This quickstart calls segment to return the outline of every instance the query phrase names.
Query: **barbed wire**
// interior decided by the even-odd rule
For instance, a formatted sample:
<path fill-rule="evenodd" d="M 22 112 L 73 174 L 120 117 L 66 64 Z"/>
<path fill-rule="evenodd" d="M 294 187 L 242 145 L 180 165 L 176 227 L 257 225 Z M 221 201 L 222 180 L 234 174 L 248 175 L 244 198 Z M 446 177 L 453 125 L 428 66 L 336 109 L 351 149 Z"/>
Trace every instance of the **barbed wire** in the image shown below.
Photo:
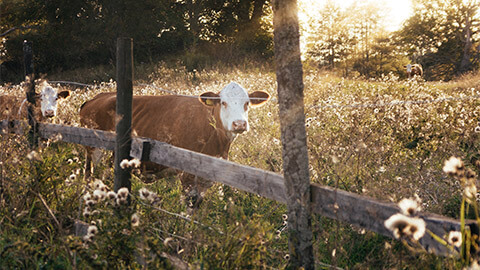
<path fill-rule="evenodd" d="M 77 85 L 86 87 L 90 87 L 94 88 L 97 86 L 95 85 L 87 84 L 75 82 L 69 81 L 48 81 L 49 83 L 56 84 L 66 84 Z"/>
<path fill-rule="evenodd" d="M 338 105 L 334 104 L 330 105 L 315 105 L 305 106 L 309 109 L 317 109 L 340 108 L 371 108 L 388 107 L 405 105 L 426 104 L 437 103 L 441 102 L 454 101 L 460 101 L 474 99 L 480 99 L 480 95 L 473 96 L 455 97 L 450 97 L 427 100 L 417 100 L 395 101 L 390 102 L 386 103 L 360 103 L 349 105 Z M 137 86 L 153 88 L 162 92 L 167 93 L 173 95 L 198 99 L 200 97 L 197 95 L 190 95 L 180 94 L 173 91 L 169 90 L 150 84 L 141 83 L 133 86 Z M 68 81 L 49 81 L 50 83 L 57 84 L 69 84 L 76 85 L 93 88 L 97 87 L 96 85 L 80 83 L 76 82 Z M 207 97 L 204 99 L 222 99 L 219 97 Z M 255 100 L 267 100 L 269 99 L 263 98 L 249 98 Z M 275 98 L 271 98 L 271 101 L 278 101 Z"/>
<path fill-rule="evenodd" d="M 387 107 L 404 105 L 427 104 L 443 102 L 452 101 L 460 101 L 472 99 L 480 99 L 480 94 L 475 96 L 452 97 L 441 98 L 428 100 L 414 100 L 400 101 L 396 101 L 385 103 L 369 103 L 361 104 L 361 103 L 349 105 L 312 105 L 308 107 L 312 109 L 337 108 L 370 108 Z"/>

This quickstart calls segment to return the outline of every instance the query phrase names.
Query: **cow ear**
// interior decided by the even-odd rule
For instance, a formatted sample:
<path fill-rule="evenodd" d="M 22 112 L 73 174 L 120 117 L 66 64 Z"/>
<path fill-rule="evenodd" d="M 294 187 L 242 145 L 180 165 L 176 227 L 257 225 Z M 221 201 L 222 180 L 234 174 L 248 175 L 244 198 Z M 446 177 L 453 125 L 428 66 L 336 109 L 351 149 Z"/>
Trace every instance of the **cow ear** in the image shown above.
<path fill-rule="evenodd" d="M 249 94 L 249 96 L 251 105 L 255 107 L 257 106 L 261 106 L 267 102 L 269 100 L 270 96 L 267 92 L 261 91 L 256 91 Z"/>
<path fill-rule="evenodd" d="M 206 106 L 213 106 L 219 103 L 220 99 L 218 94 L 211 92 L 204 92 L 206 93 L 202 93 L 199 97 L 199 101 Z"/>
<path fill-rule="evenodd" d="M 63 98 L 64 99 L 68 97 L 69 95 L 70 97 L 70 92 L 69 90 L 65 90 L 60 92 L 57 94 L 58 99 L 59 98 Z"/>

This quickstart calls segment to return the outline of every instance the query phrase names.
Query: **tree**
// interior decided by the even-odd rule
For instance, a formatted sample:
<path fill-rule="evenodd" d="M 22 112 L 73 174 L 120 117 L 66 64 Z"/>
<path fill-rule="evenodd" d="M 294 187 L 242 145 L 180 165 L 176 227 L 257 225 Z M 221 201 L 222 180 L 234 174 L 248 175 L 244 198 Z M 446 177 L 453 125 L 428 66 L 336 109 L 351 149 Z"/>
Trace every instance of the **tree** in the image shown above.
<path fill-rule="evenodd" d="M 274 38 L 276 69 L 280 115 L 280 121 L 283 150 L 283 163 L 289 221 L 288 225 L 289 231 L 289 244 L 290 256 L 289 268 L 296 269 L 302 268 L 307 269 L 314 269 L 313 249 L 312 244 L 313 236 L 311 228 L 310 203 L 310 182 L 308 166 L 308 153 L 306 141 L 305 119 L 303 97 L 303 73 L 300 52 L 298 16 L 296 0 L 276 0 L 272 3 L 274 14 Z"/>
<path fill-rule="evenodd" d="M 341 10 L 336 3 L 330 0 L 327 3 L 318 16 L 310 18 L 309 25 L 310 33 L 308 33 L 307 44 L 307 57 L 322 66 L 327 66 L 331 69 L 335 68 L 337 63 L 344 61 L 349 54 L 356 43 L 356 39 L 351 33 L 347 13 Z"/>
<path fill-rule="evenodd" d="M 162 1 L 152 0 L 139 1 L 133 0 L 83 0 L 69 1 L 53 0 L 45 1 L 23 0 L 4 0 L 0 6 L 0 34 L 15 26 L 21 30 L 10 32 L 7 36 L 6 49 L 7 53 L 5 57 L 8 61 L 21 62 L 21 42 L 26 39 L 32 41 L 35 48 L 38 71 L 44 73 L 54 70 L 71 69 L 102 64 L 113 64 L 115 54 L 115 41 L 119 36 L 134 38 L 134 54 L 137 61 L 152 61 L 162 55 L 176 53 L 189 50 L 198 46 L 217 44 L 234 44 L 234 46 L 262 54 L 271 50 L 272 36 L 262 22 L 268 0 L 166 0 Z M 211 50 L 213 57 L 218 51 Z"/>
<path fill-rule="evenodd" d="M 423 63 L 425 71 L 425 76 L 430 79 L 440 79 L 447 80 L 452 79 L 455 75 L 459 75 L 478 68 L 480 56 L 478 51 L 475 47 L 480 37 L 480 20 L 478 19 L 479 1 L 477 0 L 462 1 L 458 0 L 416 0 L 414 7 L 414 15 L 406 22 L 404 27 L 395 35 L 399 42 L 407 51 L 412 61 Z"/>

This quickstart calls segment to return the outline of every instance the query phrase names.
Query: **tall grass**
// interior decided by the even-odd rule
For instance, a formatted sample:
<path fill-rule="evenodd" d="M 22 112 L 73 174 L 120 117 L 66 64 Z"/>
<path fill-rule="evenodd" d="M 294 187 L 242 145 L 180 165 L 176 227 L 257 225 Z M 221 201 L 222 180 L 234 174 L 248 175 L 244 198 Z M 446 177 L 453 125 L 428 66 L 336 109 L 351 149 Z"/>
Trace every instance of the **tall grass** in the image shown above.
<path fill-rule="evenodd" d="M 172 254 L 193 266 L 209 269 L 285 268 L 288 257 L 288 245 L 285 230 L 288 219 L 284 205 L 219 184 L 209 190 L 201 207 L 193 216 L 187 216 L 180 183 L 177 178 L 161 179 L 149 186 L 142 182 L 144 176 L 137 174 L 133 177 L 132 204 L 128 208 L 103 201 L 95 205 L 96 213 L 87 217 L 83 215 L 85 207 L 84 194 L 94 189 L 83 182 L 83 150 L 81 146 L 53 141 L 42 142 L 36 154 L 27 158 L 29 151 L 24 136 L 2 136 L 0 213 L 0 268 L 26 268 L 47 267 L 78 268 L 139 267 L 143 264 L 152 267 L 170 267 L 165 254 Z M 462 193 L 461 186 L 442 172 L 443 162 L 453 155 L 463 158 L 467 166 L 472 167 L 479 158 L 479 99 L 480 75 L 472 75 L 450 83 L 399 80 L 392 75 L 375 81 L 345 79 L 329 74 L 306 71 L 304 77 L 306 126 L 308 141 L 311 181 L 385 200 L 397 201 L 417 194 L 422 200 L 424 210 L 455 217 L 459 216 Z M 222 68 L 191 72 L 183 68 L 160 64 L 142 68 L 145 73 L 136 83 L 147 83 L 157 87 L 134 86 L 134 93 L 164 95 L 158 87 L 181 94 L 197 95 L 205 91 L 219 91 L 231 81 L 236 81 L 250 91 L 263 90 L 272 94 L 272 100 L 264 106 L 250 110 L 250 132 L 237 138 L 230 151 L 230 160 L 282 174 L 282 162 L 275 76 L 270 67 Z M 456 260 L 408 250 L 399 242 L 338 222 L 314 215 L 313 221 L 315 253 L 319 268 L 330 265 L 348 268 L 456 268 Z M 101 92 L 115 91 L 115 82 L 106 80 L 88 88 L 69 87 L 73 92 L 70 98 L 61 105 L 55 123 L 79 126 L 78 112 L 82 103 Z M 94 176 L 113 188 L 113 172 L 109 152 L 104 152 Z M 89 241 L 72 235 L 75 219 L 96 225 L 99 232 Z M 154 202 L 147 202 L 140 198 L 139 190 L 145 187 L 158 195 Z M 2 86 L 0 92 L 23 95 L 21 86 Z M 140 218 L 140 225 L 134 227 L 130 219 L 135 212 Z M 93 75 L 80 72 L 75 77 L 86 78 Z"/>

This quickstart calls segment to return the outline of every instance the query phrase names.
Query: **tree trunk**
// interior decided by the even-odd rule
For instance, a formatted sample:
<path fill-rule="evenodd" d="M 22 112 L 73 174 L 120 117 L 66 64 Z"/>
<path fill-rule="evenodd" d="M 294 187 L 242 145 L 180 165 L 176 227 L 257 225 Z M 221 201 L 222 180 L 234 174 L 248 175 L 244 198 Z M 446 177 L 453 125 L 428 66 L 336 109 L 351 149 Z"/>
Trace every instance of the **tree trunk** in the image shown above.
<path fill-rule="evenodd" d="M 288 268 L 297 269 L 301 267 L 305 269 L 314 269 L 310 207 L 310 186 L 308 166 L 308 154 L 306 142 L 305 119 L 303 97 L 303 76 L 302 65 L 300 56 L 299 31 L 296 0 L 274 0 L 273 4 L 274 18 L 274 34 L 276 69 L 281 131 L 283 150 L 283 164 L 287 198 L 290 260 Z"/>
<path fill-rule="evenodd" d="M 463 30 L 464 39 L 464 43 L 463 56 L 458 69 L 457 72 L 458 75 L 462 74 L 466 72 L 470 69 L 471 64 L 470 60 L 472 56 L 472 33 L 470 17 L 469 12 L 467 12 L 465 26 Z"/>

